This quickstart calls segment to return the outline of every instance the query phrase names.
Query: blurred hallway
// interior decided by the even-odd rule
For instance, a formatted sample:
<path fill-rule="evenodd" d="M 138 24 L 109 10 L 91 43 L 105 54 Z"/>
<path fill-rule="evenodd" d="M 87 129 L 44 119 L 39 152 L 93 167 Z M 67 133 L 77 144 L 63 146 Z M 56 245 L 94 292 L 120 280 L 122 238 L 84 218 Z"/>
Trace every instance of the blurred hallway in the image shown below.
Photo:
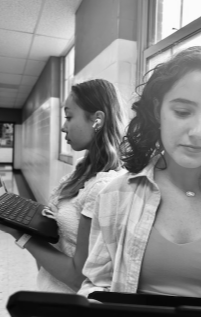
<path fill-rule="evenodd" d="M 17 246 L 16 246 L 12 237 L 7 234 L 0 231 L 0 293 L 0 317 L 6 317 L 10 316 L 5 308 L 8 299 L 10 295 L 20 290 L 36 290 L 36 279 L 37 269 L 35 260 L 32 257 L 26 250 L 22 250 Z M 15 176 L 12 170 L 11 166 L 0 165 L 0 176 L 4 181 L 8 190 L 9 191 L 18 194 L 23 191 L 23 185 L 21 182 L 21 188 L 18 187 Z"/>

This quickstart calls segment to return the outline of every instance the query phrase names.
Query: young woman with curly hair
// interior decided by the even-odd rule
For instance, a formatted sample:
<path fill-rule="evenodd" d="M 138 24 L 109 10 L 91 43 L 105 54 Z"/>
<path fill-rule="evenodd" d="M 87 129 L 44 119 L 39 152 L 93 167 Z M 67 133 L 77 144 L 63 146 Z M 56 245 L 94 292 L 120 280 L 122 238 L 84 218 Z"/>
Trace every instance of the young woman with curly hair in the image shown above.
<path fill-rule="evenodd" d="M 86 296 L 90 293 L 96 291 L 106 291 L 130 293 L 138 293 L 200 297 L 201 283 L 201 244 L 200 217 L 201 213 L 200 196 L 201 150 L 201 56 L 200 47 L 191 47 L 181 52 L 170 60 L 155 67 L 149 79 L 144 85 L 143 89 L 138 101 L 133 104 L 135 115 L 128 127 L 127 133 L 121 146 L 122 159 L 128 172 L 114 180 L 99 194 L 95 207 L 95 212 L 91 228 L 90 241 L 90 251 L 82 273 L 87 277 L 78 293 Z"/>

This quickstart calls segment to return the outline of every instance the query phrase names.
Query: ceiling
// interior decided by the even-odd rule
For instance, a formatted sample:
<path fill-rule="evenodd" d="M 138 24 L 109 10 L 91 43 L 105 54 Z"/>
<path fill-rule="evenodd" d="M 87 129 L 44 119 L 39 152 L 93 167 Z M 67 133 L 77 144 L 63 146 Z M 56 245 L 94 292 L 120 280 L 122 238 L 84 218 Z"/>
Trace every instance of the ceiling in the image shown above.
<path fill-rule="evenodd" d="M 26 100 L 42 71 L 50 56 L 64 56 L 74 39 L 75 21 L 75 13 L 82 0 L 0 0 L 0 108 L 22 108 Z"/>

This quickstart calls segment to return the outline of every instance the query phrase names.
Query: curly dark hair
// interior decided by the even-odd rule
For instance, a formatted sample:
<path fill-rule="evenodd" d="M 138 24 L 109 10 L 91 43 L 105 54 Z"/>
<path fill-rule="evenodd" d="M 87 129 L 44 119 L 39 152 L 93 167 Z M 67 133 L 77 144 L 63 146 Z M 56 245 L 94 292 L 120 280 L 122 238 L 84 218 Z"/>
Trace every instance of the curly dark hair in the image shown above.
<path fill-rule="evenodd" d="M 160 124 L 156 118 L 154 109 L 156 102 L 161 107 L 165 95 L 173 86 L 178 80 L 188 73 L 197 70 L 201 70 L 201 50 L 200 46 L 194 46 L 182 51 L 166 62 L 157 65 L 156 67 L 145 74 L 144 79 L 151 71 L 152 74 L 149 80 L 136 88 L 136 92 L 140 86 L 144 87 L 138 101 L 134 102 L 132 108 L 136 114 L 129 124 L 126 135 L 123 140 L 120 146 L 121 156 L 125 166 L 130 172 L 137 173 L 147 166 L 152 156 L 162 153 L 162 145 L 160 135 Z"/>

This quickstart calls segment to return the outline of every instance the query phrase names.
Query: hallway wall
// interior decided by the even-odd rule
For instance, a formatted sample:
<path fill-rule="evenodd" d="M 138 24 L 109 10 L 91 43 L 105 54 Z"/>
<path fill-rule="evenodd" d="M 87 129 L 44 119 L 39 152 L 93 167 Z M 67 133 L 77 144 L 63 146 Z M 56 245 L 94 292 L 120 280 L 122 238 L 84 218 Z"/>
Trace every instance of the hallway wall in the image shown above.
<path fill-rule="evenodd" d="M 59 126 L 60 122 L 59 118 L 60 100 L 59 96 L 60 92 L 59 78 L 60 72 L 60 63 L 59 58 L 52 57 L 47 64 L 38 81 L 24 108 L 23 117 L 22 141 L 23 145 L 22 162 L 22 171 L 37 201 L 47 204 L 50 193 L 52 189 L 62 176 L 72 170 L 72 166 L 66 164 L 58 160 L 59 148 Z"/>
<path fill-rule="evenodd" d="M 94 78 L 101 78 L 111 81 L 117 88 L 121 96 L 128 116 L 132 117 L 131 105 L 134 97 L 134 93 L 136 82 L 137 41 L 137 20 L 139 0 L 106 0 L 102 1 L 96 0 L 84 0 L 81 4 L 76 13 L 76 26 L 75 49 L 75 83 Z"/>
<path fill-rule="evenodd" d="M 14 169 L 21 169 L 22 159 L 22 125 L 16 124 L 14 127 L 14 160 L 13 165 Z"/>

